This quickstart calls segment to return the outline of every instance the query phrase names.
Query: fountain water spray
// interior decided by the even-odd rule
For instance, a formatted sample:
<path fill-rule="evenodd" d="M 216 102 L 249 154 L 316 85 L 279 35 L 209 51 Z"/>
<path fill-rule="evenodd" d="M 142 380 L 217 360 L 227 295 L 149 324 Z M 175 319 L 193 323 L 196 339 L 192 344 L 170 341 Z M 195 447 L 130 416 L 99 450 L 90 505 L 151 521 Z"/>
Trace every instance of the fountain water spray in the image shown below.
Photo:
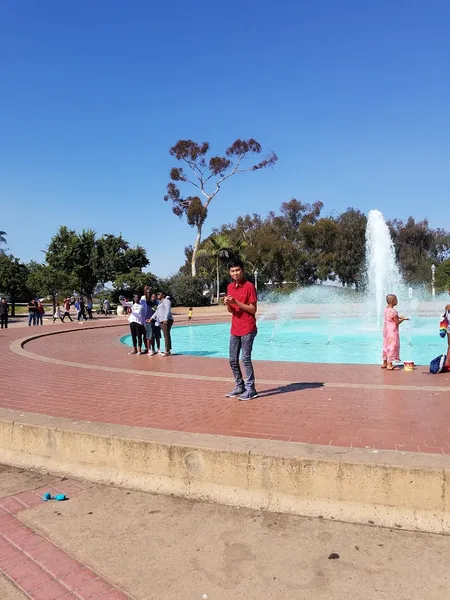
<path fill-rule="evenodd" d="M 377 323 L 381 324 L 386 295 L 390 293 L 398 294 L 403 286 L 399 269 L 396 260 L 394 247 L 389 229 L 380 210 L 371 210 L 368 215 L 366 234 L 366 276 L 367 296 L 370 313 L 376 315 Z"/>

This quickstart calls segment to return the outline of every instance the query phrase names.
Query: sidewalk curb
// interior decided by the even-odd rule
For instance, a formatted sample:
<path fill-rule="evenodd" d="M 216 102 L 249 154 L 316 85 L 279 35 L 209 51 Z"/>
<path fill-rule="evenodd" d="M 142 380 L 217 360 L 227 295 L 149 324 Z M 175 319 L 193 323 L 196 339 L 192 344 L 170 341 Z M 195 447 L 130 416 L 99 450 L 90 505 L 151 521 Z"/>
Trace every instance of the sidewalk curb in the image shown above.
<path fill-rule="evenodd" d="M 236 506 L 408 530 L 450 534 L 450 457 L 407 452 L 404 456 L 397 452 L 318 446 L 305 444 L 160 430 L 98 423 L 83 422 L 0 409 L 0 463 L 28 469 L 44 469 L 52 473 L 86 479 L 94 482 Z"/>

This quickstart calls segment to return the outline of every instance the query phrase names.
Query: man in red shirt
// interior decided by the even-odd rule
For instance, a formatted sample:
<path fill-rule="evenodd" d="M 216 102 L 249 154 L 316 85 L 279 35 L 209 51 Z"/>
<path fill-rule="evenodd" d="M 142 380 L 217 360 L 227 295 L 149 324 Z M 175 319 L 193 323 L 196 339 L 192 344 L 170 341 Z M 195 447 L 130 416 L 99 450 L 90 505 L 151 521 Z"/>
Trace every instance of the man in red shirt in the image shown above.
<path fill-rule="evenodd" d="M 224 299 L 224 303 L 227 307 L 228 312 L 232 314 L 229 356 L 229 360 L 235 381 L 235 389 L 225 396 L 231 398 L 236 397 L 240 400 L 250 400 L 257 397 L 253 367 L 251 359 L 251 354 L 254 340 L 257 334 L 256 318 L 257 304 L 257 293 L 254 285 L 250 282 L 245 280 L 243 264 L 240 260 L 230 262 L 229 271 L 233 282 L 228 285 L 227 294 Z M 245 386 L 239 362 L 239 356 L 242 348 L 242 361 L 245 369 L 246 377 Z"/>

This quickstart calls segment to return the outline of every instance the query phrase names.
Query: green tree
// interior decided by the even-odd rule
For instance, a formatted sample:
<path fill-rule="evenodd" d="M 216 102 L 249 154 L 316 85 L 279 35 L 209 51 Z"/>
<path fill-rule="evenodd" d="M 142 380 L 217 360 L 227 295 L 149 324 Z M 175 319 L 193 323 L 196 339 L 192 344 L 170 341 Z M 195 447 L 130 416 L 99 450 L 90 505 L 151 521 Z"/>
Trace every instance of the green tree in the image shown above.
<path fill-rule="evenodd" d="M 212 156 L 207 158 L 210 147 L 209 142 L 197 143 L 191 140 L 180 140 L 169 150 L 170 154 L 184 166 L 172 168 L 169 175 L 171 181 L 167 186 L 167 193 L 164 197 L 164 201 L 172 201 L 174 214 L 180 217 L 185 216 L 189 225 L 196 228 L 196 238 L 193 247 L 191 263 L 191 273 L 194 278 L 197 273 L 197 256 L 202 236 L 202 229 L 207 216 L 209 206 L 214 197 L 219 193 L 222 185 L 226 180 L 239 173 L 259 170 L 274 165 L 277 160 L 276 154 L 272 152 L 267 157 L 251 166 L 245 164 L 246 159 L 260 155 L 262 150 L 261 146 L 254 138 L 247 140 L 236 140 L 226 151 L 224 156 Z M 185 183 L 195 187 L 201 196 L 183 196 L 178 186 Z M 185 167 L 190 170 L 189 176 L 184 172 Z"/>
<path fill-rule="evenodd" d="M 65 226 L 61 226 L 57 233 L 52 239 L 46 253 L 46 262 L 57 271 L 63 271 L 70 275 L 74 282 L 74 288 L 81 294 L 91 298 L 95 289 L 100 284 L 104 285 L 109 282 L 114 281 L 119 275 L 128 273 L 133 269 L 141 269 L 149 264 L 145 251 L 142 247 L 131 248 L 127 241 L 120 236 L 108 234 L 98 238 L 92 229 L 84 230 L 78 234 Z"/>
<path fill-rule="evenodd" d="M 409 217 L 406 222 L 396 219 L 389 223 L 390 229 L 396 252 L 396 256 L 404 279 L 409 283 L 421 283 L 428 279 L 432 262 L 437 258 L 433 256 L 435 247 L 434 232 L 430 227 L 427 219 L 417 222 L 413 217 Z"/>
<path fill-rule="evenodd" d="M 11 316 L 15 316 L 15 302 L 22 300 L 26 300 L 29 292 L 27 286 L 28 271 L 27 267 L 16 258 L 12 255 L 0 254 L 0 290 L 4 293 L 8 294 L 11 305 Z"/>
<path fill-rule="evenodd" d="M 435 276 L 436 288 L 438 292 L 442 292 L 448 290 L 450 286 L 450 258 L 445 260 L 438 265 L 436 269 Z"/>
<path fill-rule="evenodd" d="M 334 264 L 334 271 L 343 285 L 354 285 L 358 288 L 363 283 L 363 279 L 365 259 L 365 234 L 367 222 L 366 216 L 358 210 L 353 208 L 349 208 L 337 218 L 336 249 Z"/>
<path fill-rule="evenodd" d="M 202 306 L 207 304 L 208 300 L 203 293 L 205 285 L 205 281 L 198 277 L 192 277 L 190 274 L 188 275 L 177 274 L 168 281 L 168 285 L 163 285 L 161 291 L 164 291 L 169 294 L 174 302 L 179 306 Z"/>
<path fill-rule="evenodd" d="M 119 300 L 119 296 L 123 295 L 130 298 L 135 293 L 142 295 L 144 290 L 144 286 L 148 285 L 154 289 L 157 283 L 157 278 L 151 273 L 144 273 L 138 267 L 134 267 L 127 273 L 119 274 L 113 282 L 113 290 L 111 297 L 115 303 Z"/>
<path fill-rule="evenodd" d="M 74 283 L 70 275 L 64 271 L 57 270 L 50 266 L 41 264 L 32 263 L 28 265 L 29 271 L 27 282 L 28 287 L 34 295 L 51 297 L 53 306 L 53 312 L 55 312 L 58 297 L 72 295 L 74 288 Z"/>

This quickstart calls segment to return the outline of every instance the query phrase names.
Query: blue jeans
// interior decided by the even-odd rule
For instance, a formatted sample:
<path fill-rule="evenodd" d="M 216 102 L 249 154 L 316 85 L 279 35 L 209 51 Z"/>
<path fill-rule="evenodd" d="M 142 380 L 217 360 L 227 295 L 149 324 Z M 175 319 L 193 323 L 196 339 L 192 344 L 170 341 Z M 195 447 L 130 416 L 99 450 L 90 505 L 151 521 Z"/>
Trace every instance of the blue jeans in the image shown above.
<path fill-rule="evenodd" d="M 236 389 L 244 389 L 244 382 L 239 362 L 239 356 L 242 348 L 242 360 L 246 374 L 245 389 L 252 392 L 255 391 L 255 379 L 253 367 L 251 359 L 251 354 L 254 340 L 258 332 L 253 332 L 243 336 L 230 335 L 229 356 L 229 360 L 231 368 L 236 384 Z"/>
<path fill-rule="evenodd" d="M 28 325 L 30 326 L 31 324 L 36 325 L 36 313 L 32 312 L 34 313 L 29 313 L 28 320 Z"/>

